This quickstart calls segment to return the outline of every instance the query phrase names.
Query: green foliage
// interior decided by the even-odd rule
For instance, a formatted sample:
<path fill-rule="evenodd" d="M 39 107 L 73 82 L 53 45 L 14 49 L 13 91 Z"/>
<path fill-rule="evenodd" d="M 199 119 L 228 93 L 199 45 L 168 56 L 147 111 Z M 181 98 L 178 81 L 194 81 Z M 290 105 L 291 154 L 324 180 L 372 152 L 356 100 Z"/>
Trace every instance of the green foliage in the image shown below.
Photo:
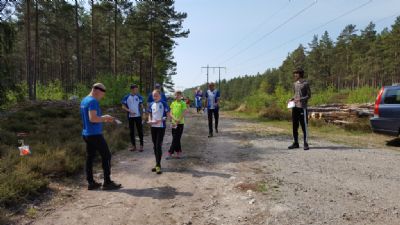
<path fill-rule="evenodd" d="M 85 155 L 85 145 L 81 137 L 81 124 L 79 112 L 79 104 L 72 107 L 65 105 L 61 102 L 57 102 L 54 106 L 34 105 L 26 106 L 0 119 L 0 207 L 9 206 L 21 203 L 36 195 L 46 188 L 50 178 L 54 177 L 59 178 L 75 174 L 81 171 L 84 165 Z M 129 134 L 126 128 L 127 127 L 107 124 L 105 127 L 104 135 L 109 145 L 111 151 L 115 152 L 126 147 Z M 29 145 L 33 154 L 22 158 L 19 155 L 16 132 L 29 132 L 29 136 L 24 138 L 25 144 Z M 125 113 L 118 111 L 113 114 L 125 122 Z"/>
<path fill-rule="evenodd" d="M 251 112 L 258 112 L 264 108 L 270 106 L 274 101 L 274 97 L 265 93 L 257 92 L 256 94 L 250 95 L 244 99 L 243 103 L 244 102 L 246 106 L 246 109 L 250 111 Z"/>
<path fill-rule="evenodd" d="M 116 77 L 112 75 L 101 75 L 94 81 L 96 82 L 100 82 L 104 84 L 107 90 L 105 97 L 100 103 L 104 106 L 108 106 L 120 104 L 121 100 L 130 90 L 130 84 L 137 82 L 137 81 L 136 77 L 131 79 L 131 77 L 127 76 L 118 76 Z M 88 93 L 84 94 L 86 96 Z M 84 97 L 84 96 L 80 96 L 80 97 Z"/>
<path fill-rule="evenodd" d="M 333 86 L 329 86 L 328 88 L 323 91 L 319 91 L 318 93 L 313 93 L 311 98 L 309 102 L 309 104 L 313 106 L 326 104 L 333 103 L 339 103 L 337 98 L 336 98 L 338 94 Z"/>
<path fill-rule="evenodd" d="M 54 80 L 56 81 L 50 82 L 46 85 L 41 84 L 37 84 L 37 99 L 40 100 L 61 100 L 65 98 L 65 95 L 63 90 L 62 83 L 58 80 Z"/>
<path fill-rule="evenodd" d="M 4 104 L 2 105 L 8 107 L 10 106 L 23 101 L 26 99 L 28 90 L 28 87 L 26 83 L 22 83 L 15 85 L 15 88 L 13 89 L 7 90 L 6 97 L 6 104 Z"/>
<path fill-rule="evenodd" d="M 288 109 L 284 110 L 279 107 L 276 105 L 273 104 L 263 109 L 259 112 L 258 116 L 262 118 L 266 118 L 272 120 L 288 120 L 291 118 L 291 114 L 289 110 Z"/>
<path fill-rule="evenodd" d="M 292 98 L 293 97 L 293 93 L 290 93 L 292 92 L 286 90 L 281 86 L 277 86 L 274 94 L 275 100 L 274 104 L 282 110 L 286 110 L 287 108 L 287 104 L 288 100 Z"/>
<path fill-rule="evenodd" d="M 372 103 L 375 101 L 377 94 L 379 90 L 375 88 L 369 87 L 366 86 L 361 88 L 349 91 L 349 93 L 346 103 L 352 104 L 355 103 Z"/>
<path fill-rule="evenodd" d="M 11 173 L 0 173 L 0 201 L 1 205 L 6 206 L 10 206 L 25 199 L 30 196 L 36 195 L 47 186 L 48 182 L 47 180 L 37 173 L 33 172 L 23 164 L 23 159 L 20 165 L 16 165 Z"/>

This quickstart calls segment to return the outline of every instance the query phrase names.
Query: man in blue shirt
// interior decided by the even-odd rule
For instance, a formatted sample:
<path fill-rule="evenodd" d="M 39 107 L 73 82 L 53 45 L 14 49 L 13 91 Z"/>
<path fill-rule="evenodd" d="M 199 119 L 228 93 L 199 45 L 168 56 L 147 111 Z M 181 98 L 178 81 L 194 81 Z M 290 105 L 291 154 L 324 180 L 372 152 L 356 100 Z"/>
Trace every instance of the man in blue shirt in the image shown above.
<path fill-rule="evenodd" d="M 102 123 L 110 123 L 116 121 L 113 117 L 106 115 L 103 116 L 98 102 L 105 96 L 106 89 L 104 85 L 100 83 L 95 83 L 92 87 L 90 94 L 81 101 L 80 110 L 83 126 L 82 134 L 83 138 L 86 143 L 87 158 L 86 159 L 86 173 L 88 184 L 88 190 L 100 189 L 101 184 L 96 182 L 93 177 L 93 164 L 97 150 L 101 156 L 102 160 L 102 165 L 104 176 L 103 190 L 112 190 L 121 188 L 121 184 L 118 184 L 112 181 L 110 176 L 111 172 L 111 154 L 107 144 L 103 136 L 103 130 Z"/>
<path fill-rule="evenodd" d="M 203 94 L 200 88 L 199 86 L 195 92 L 195 103 L 197 111 L 197 113 L 200 113 L 201 111 L 202 106 L 202 102 Z"/>
<path fill-rule="evenodd" d="M 138 134 L 140 141 L 140 145 L 139 152 L 143 152 L 143 127 L 142 122 L 143 102 L 143 98 L 138 93 L 138 86 L 134 84 L 130 86 L 131 92 L 131 93 L 125 96 L 122 100 L 122 108 L 127 112 L 128 116 L 129 125 L 130 131 L 130 137 L 132 145 L 132 147 L 128 150 L 133 151 L 137 150 L 136 149 L 135 132 L 135 123 L 138 133 Z"/>
<path fill-rule="evenodd" d="M 167 102 L 167 98 L 164 92 L 161 91 L 161 85 L 158 83 L 156 83 L 154 89 L 160 91 L 161 95 L 161 101 L 165 102 L 166 104 Z M 148 107 L 153 101 L 154 103 L 153 95 L 152 91 L 148 96 L 147 101 Z"/>
<path fill-rule="evenodd" d="M 209 87 L 209 91 L 208 89 L 205 96 L 206 98 L 206 102 L 208 114 L 209 132 L 209 136 L 207 137 L 213 137 L 213 116 L 214 114 L 215 122 L 215 129 L 217 134 L 218 132 L 219 112 L 219 107 L 220 95 L 219 91 L 215 89 L 215 84 L 210 82 Z"/>

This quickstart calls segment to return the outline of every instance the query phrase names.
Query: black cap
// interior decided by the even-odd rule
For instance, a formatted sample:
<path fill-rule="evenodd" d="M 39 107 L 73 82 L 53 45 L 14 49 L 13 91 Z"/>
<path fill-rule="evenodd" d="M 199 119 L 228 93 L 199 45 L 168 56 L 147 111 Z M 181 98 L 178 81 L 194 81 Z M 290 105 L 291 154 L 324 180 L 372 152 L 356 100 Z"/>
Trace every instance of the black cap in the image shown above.
<path fill-rule="evenodd" d="M 134 84 L 133 83 L 130 87 L 131 89 L 138 88 L 138 85 Z"/>

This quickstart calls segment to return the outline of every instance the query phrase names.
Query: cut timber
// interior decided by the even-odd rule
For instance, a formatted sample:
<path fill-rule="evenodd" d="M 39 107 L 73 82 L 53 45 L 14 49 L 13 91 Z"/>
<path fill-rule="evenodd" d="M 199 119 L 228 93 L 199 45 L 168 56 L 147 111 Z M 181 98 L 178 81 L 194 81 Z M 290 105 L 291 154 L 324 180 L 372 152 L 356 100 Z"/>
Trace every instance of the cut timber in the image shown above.
<path fill-rule="evenodd" d="M 349 105 L 343 104 L 330 104 L 328 105 L 322 105 L 309 108 L 309 119 L 322 119 L 329 123 L 345 124 L 341 121 L 351 121 L 355 119 L 373 117 L 373 112 L 374 104 L 353 104 Z"/>

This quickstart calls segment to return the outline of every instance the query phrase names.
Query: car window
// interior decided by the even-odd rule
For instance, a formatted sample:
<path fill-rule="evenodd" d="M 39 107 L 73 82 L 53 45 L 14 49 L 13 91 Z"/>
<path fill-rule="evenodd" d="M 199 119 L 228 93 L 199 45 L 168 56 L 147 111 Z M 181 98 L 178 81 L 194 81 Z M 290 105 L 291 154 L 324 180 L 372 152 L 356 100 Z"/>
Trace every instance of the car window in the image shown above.
<path fill-rule="evenodd" d="M 384 104 L 400 104 L 400 89 L 391 89 L 387 90 L 384 101 Z"/>

